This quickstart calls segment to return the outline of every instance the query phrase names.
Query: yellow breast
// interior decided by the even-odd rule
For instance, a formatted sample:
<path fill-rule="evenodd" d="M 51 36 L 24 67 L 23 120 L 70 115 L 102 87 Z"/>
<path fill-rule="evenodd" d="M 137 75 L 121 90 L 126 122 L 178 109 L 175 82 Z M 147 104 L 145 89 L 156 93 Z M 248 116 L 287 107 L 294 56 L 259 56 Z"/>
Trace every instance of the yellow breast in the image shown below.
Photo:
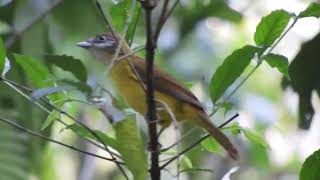
<path fill-rule="evenodd" d="M 128 105 L 143 115 L 147 112 L 146 99 L 145 92 L 143 88 L 135 74 L 132 70 L 127 60 L 122 60 L 113 65 L 111 72 L 111 76 L 115 84 L 117 89 L 122 97 L 127 101 Z M 196 114 L 195 110 L 188 104 L 180 102 L 173 98 L 165 94 L 155 90 L 155 99 L 166 103 L 167 105 L 174 114 L 177 120 L 184 120 L 186 117 L 194 119 Z M 170 125 L 172 118 L 166 110 L 162 110 L 159 114 L 159 118 L 162 126 L 166 126 Z"/>

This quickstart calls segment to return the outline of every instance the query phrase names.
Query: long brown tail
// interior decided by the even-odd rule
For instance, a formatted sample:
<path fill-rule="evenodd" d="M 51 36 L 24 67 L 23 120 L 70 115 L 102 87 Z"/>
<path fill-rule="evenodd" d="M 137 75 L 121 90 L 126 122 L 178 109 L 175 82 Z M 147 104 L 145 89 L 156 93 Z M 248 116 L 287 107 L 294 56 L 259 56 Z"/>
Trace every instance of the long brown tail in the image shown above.
<path fill-rule="evenodd" d="M 231 158 L 235 160 L 239 159 L 239 155 L 237 150 L 236 149 L 230 141 L 228 137 L 221 132 L 221 131 L 210 122 L 209 118 L 206 114 L 202 113 L 201 112 L 202 120 L 202 127 L 206 129 L 213 138 L 218 141 L 218 143 L 222 145 L 225 150 L 227 151 Z"/>

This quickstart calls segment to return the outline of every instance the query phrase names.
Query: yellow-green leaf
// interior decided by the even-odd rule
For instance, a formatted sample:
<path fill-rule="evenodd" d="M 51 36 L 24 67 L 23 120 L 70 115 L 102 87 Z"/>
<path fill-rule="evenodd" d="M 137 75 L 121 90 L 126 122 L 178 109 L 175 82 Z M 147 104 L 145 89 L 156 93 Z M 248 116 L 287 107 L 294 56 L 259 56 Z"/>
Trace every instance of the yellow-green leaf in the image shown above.
<path fill-rule="evenodd" d="M 128 119 L 123 120 L 116 123 L 115 125 L 117 144 L 118 142 L 118 150 L 122 156 L 122 158 L 126 164 L 133 175 L 135 180 L 143 180 L 147 179 L 148 174 L 147 159 L 145 151 L 141 137 L 135 119 L 129 116 Z"/>

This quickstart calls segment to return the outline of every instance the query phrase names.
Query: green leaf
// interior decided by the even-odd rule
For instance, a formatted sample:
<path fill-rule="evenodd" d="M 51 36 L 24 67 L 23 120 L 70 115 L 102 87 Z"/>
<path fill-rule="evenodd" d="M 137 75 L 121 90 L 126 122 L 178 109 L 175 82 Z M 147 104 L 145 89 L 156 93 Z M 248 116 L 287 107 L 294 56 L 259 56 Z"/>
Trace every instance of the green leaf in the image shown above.
<path fill-rule="evenodd" d="M 117 31 L 118 32 L 122 32 L 125 25 L 127 19 L 129 15 L 130 4 L 130 0 L 121 0 L 123 1 L 119 1 L 114 5 L 112 6 L 110 12 L 112 19 L 112 23 Z"/>
<path fill-rule="evenodd" d="M 319 169 L 320 165 L 320 150 L 318 150 L 316 151 L 306 159 L 302 166 L 302 168 L 300 172 L 300 176 L 299 180 L 319 180 L 320 178 L 320 173 Z"/>
<path fill-rule="evenodd" d="M 319 18 L 320 16 L 320 4 L 318 3 L 311 3 L 304 11 L 300 12 L 298 16 L 299 18 L 308 17 L 314 17 Z"/>
<path fill-rule="evenodd" d="M 288 59 L 284 56 L 276 54 L 270 54 L 265 57 L 266 62 L 272 67 L 274 68 L 275 67 L 285 76 L 288 78 L 289 78 L 288 67 L 289 69 L 289 64 Z"/>
<path fill-rule="evenodd" d="M 217 69 L 211 80 L 210 87 L 210 92 L 211 98 L 214 103 L 214 105 L 217 101 L 224 93 L 231 84 L 242 74 L 245 69 L 249 64 L 251 60 L 257 52 L 258 52 L 259 48 L 253 46 L 247 45 L 237 50 L 236 50 L 224 60 L 223 64 L 217 68 Z"/>
<path fill-rule="evenodd" d="M 127 165 L 129 170 L 131 171 L 133 175 L 135 180 L 143 180 L 147 179 L 148 173 L 147 159 L 146 156 L 142 140 L 135 120 L 132 118 L 128 118 L 128 119 L 120 121 L 119 122 L 115 124 L 116 136 L 117 141 L 118 145 L 118 150 L 122 156 L 122 157 L 124 161 Z"/>
<path fill-rule="evenodd" d="M 216 104 L 217 108 L 219 108 L 220 110 L 220 108 L 224 109 L 224 115 L 226 115 L 233 107 L 235 105 L 230 102 L 224 102 L 222 103 L 218 103 Z"/>
<path fill-rule="evenodd" d="M 38 61 L 28 56 L 16 54 L 14 54 L 14 57 L 17 63 L 18 64 L 19 64 L 24 71 L 26 75 L 28 80 L 29 80 L 37 87 L 46 87 L 53 86 L 53 83 L 49 81 L 48 80 L 52 78 L 52 77 L 47 68 L 47 67 L 42 64 Z"/>
<path fill-rule="evenodd" d="M 260 22 L 256 28 L 256 33 L 255 31 L 254 37 L 255 43 L 259 46 L 271 46 L 274 42 L 282 33 L 285 29 L 290 20 L 291 16 L 287 11 L 281 10 L 277 10 L 272 12 L 268 15 L 262 18 Z"/>
<path fill-rule="evenodd" d="M 114 138 L 110 137 L 106 134 L 98 130 L 91 130 L 100 138 L 98 139 L 87 129 L 75 123 L 68 126 L 67 129 L 70 129 L 81 136 L 91 139 L 98 141 L 96 142 L 100 142 L 100 140 L 102 140 L 104 144 L 109 146 L 117 150 L 118 147 L 117 142 Z"/>
<path fill-rule="evenodd" d="M 53 64 L 59 67 L 65 71 L 67 71 L 71 73 L 79 80 L 83 82 L 86 82 L 87 80 L 87 72 L 85 67 L 83 63 L 79 60 L 74 58 L 75 57 L 64 55 L 47 55 L 46 57 L 48 62 L 51 64 Z"/>
<path fill-rule="evenodd" d="M 133 15 L 126 20 L 130 20 L 127 32 L 125 38 L 129 45 L 131 45 L 133 41 L 134 36 L 138 22 L 140 18 L 141 10 L 141 4 L 136 1 L 131 1 L 131 5 L 130 10 L 131 11 L 133 12 L 128 12 Z"/>
<path fill-rule="evenodd" d="M 206 150 L 210 152 L 215 153 L 221 155 L 223 154 L 222 150 L 219 144 L 214 138 L 210 137 L 208 138 L 207 138 L 201 142 L 201 146 Z"/>
<path fill-rule="evenodd" d="M 240 126 L 238 122 L 234 122 L 233 124 L 232 122 L 232 125 L 228 127 L 224 128 L 223 127 L 223 131 L 225 129 L 231 130 L 229 131 L 234 135 L 239 135 L 241 132 L 242 128 Z"/>
<path fill-rule="evenodd" d="M 52 110 L 50 114 L 47 117 L 45 121 L 42 125 L 41 129 L 42 131 L 49 127 L 55 120 L 59 118 L 60 114 L 60 112 L 54 109 L 55 110 Z M 60 101 L 54 104 L 54 105 L 58 108 L 60 109 L 67 101 Z"/>
<path fill-rule="evenodd" d="M 56 110 L 53 110 L 47 117 L 44 123 L 42 124 L 41 131 L 43 131 L 49 127 L 58 117 L 60 114 L 60 112 Z"/>
<path fill-rule="evenodd" d="M 1 75 L 4 69 L 5 61 L 6 54 L 3 42 L 1 38 L 0 39 L 0 71 Z"/>
<path fill-rule="evenodd" d="M 186 156 L 187 155 L 182 155 L 181 157 L 181 161 L 185 167 L 189 169 L 193 168 L 193 165 L 191 159 Z"/>
<path fill-rule="evenodd" d="M 256 133 L 255 133 L 248 129 L 242 128 L 242 131 L 247 139 L 252 143 L 260 146 L 266 149 L 270 149 L 270 147 L 263 137 Z"/>

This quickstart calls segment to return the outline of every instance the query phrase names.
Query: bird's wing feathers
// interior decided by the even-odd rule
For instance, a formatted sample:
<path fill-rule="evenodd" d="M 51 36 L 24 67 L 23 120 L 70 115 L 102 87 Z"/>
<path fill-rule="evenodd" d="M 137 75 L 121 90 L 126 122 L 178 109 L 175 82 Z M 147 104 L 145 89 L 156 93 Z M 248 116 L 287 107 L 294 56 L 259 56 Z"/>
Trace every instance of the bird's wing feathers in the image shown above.
<path fill-rule="evenodd" d="M 178 81 L 166 73 L 164 72 L 159 68 L 155 66 L 154 69 L 154 88 L 159 91 L 163 93 L 176 98 L 184 102 L 192 105 L 198 108 L 203 111 L 203 107 L 196 97 L 194 96 L 192 92 L 187 89 Z M 135 57 L 136 58 L 131 58 L 131 61 L 135 69 L 140 76 L 144 82 L 144 84 L 146 80 L 145 77 L 146 77 L 145 72 L 145 61 Z"/>

